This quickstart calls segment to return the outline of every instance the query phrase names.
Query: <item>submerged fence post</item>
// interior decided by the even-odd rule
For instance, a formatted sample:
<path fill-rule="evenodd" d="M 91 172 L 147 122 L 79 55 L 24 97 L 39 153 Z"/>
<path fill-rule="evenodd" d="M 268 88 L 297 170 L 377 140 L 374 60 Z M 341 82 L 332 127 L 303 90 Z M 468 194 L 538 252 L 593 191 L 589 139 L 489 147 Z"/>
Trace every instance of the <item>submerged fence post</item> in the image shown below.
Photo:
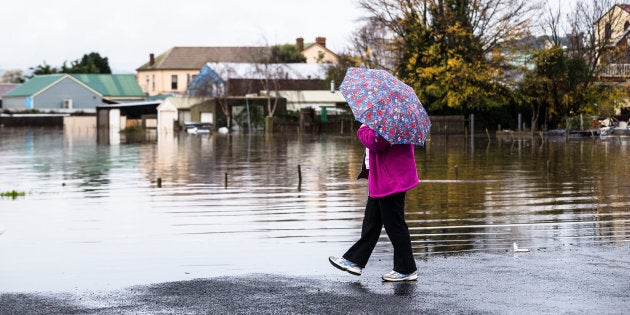
<path fill-rule="evenodd" d="M 550 175 L 551 169 L 551 164 L 550 160 L 547 160 L 546 164 L 547 174 L 548 175 Z"/>
<path fill-rule="evenodd" d="M 228 175 L 227 171 L 224 175 L 224 188 L 227 188 L 228 186 Z"/>
<path fill-rule="evenodd" d="M 159 176 L 157 179 L 157 187 L 160 188 L 162 187 L 162 180 Z"/>
<path fill-rule="evenodd" d="M 302 178 L 301 169 L 301 165 L 298 164 L 298 191 L 301 191 Z"/>

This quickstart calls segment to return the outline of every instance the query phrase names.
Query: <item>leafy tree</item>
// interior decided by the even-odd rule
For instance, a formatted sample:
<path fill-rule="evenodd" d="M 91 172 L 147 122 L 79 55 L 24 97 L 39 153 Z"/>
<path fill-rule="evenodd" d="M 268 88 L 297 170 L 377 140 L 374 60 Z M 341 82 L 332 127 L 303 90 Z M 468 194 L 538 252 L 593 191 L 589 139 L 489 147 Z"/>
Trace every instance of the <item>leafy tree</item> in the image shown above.
<path fill-rule="evenodd" d="M 614 106 L 618 105 L 623 91 L 615 85 L 595 84 L 583 84 L 591 80 L 588 62 L 580 56 L 570 54 L 561 47 L 554 46 L 534 54 L 535 69 L 528 72 L 520 85 L 520 90 L 526 107 L 531 110 L 532 118 L 532 131 L 539 127 L 545 128 L 560 126 L 564 126 L 569 117 L 581 114 L 592 115 L 611 114 Z"/>
<path fill-rule="evenodd" d="M 72 61 L 70 67 L 66 66 L 66 61 L 62 66 L 61 72 L 66 73 L 92 73 L 111 74 L 111 70 L 109 66 L 108 59 L 107 57 L 103 57 L 99 54 L 95 52 L 91 52 L 93 53 L 83 55 L 83 58 Z"/>
<path fill-rule="evenodd" d="M 88 54 L 84 54 L 82 58 L 71 62 L 70 66 L 67 66 L 67 61 L 59 68 L 52 67 L 44 61 L 43 64 L 31 68 L 32 74 L 26 78 L 30 78 L 36 75 L 43 75 L 61 73 L 72 73 L 83 74 L 87 73 L 106 74 L 111 74 L 111 69 L 110 69 L 107 57 L 103 57 L 99 54 L 95 52 Z"/>
<path fill-rule="evenodd" d="M 273 63 L 302 63 L 306 62 L 306 59 L 297 48 L 295 44 L 285 44 L 283 45 L 275 45 L 271 47 L 271 51 L 270 62 Z"/>
<path fill-rule="evenodd" d="M 22 70 L 7 70 L 2 74 L 2 78 L 0 82 L 5 83 L 22 83 L 25 81 L 25 77 Z"/>
<path fill-rule="evenodd" d="M 40 75 L 55 74 L 60 72 L 60 70 L 56 68 L 49 65 L 44 61 L 43 64 L 39 65 L 35 67 L 31 67 L 30 70 L 32 70 L 32 75 L 28 77 L 30 78 L 35 75 Z"/>
<path fill-rule="evenodd" d="M 504 72 L 485 57 L 502 43 L 526 35 L 531 24 L 529 19 L 536 6 L 525 0 L 360 0 L 361 6 L 369 12 L 371 21 L 375 21 L 387 28 L 391 38 L 390 42 L 397 52 L 393 57 L 397 76 L 413 87 L 432 113 L 442 113 L 484 111 L 509 104 L 515 96 L 502 76 Z"/>

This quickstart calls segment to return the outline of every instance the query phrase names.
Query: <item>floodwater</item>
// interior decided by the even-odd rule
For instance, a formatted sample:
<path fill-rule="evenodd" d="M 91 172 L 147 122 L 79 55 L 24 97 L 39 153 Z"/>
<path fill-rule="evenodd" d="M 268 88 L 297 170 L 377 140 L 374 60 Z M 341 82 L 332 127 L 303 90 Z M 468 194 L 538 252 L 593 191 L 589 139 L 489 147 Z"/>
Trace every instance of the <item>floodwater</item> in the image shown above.
<path fill-rule="evenodd" d="M 154 142 L 99 145 L 92 133 L 67 134 L 61 130 L 0 128 L 0 192 L 24 192 L 24 196 L 0 197 L 0 292 L 35 291 L 104 290 L 140 284 L 256 273 L 292 275 L 328 275 L 338 272 L 327 263 L 328 255 L 340 255 L 358 238 L 366 196 L 366 181 L 355 179 L 360 166 L 363 150 L 353 134 L 337 135 L 238 134 L 186 135 L 165 136 Z M 563 251 L 578 247 L 630 242 L 630 138 L 617 137 L 585 139 L 488 139 L 485 135 L 471 140 L 464 137 L 433 136 L 425 147 L 415 149 L 421 184 L 407 194 L 406 212 L 417 260 L 429 259 L 433 256 L 511 252 L 513 242 L 531 250 Z M 372 259 L 391 259 L 392 250 L 384 231 Z"/>

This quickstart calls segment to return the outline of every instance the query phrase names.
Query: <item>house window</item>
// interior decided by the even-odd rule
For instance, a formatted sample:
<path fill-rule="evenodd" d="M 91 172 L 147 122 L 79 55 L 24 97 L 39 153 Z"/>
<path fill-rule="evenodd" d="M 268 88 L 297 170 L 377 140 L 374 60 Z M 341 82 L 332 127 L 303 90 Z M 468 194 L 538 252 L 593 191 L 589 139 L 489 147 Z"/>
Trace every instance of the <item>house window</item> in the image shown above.
<path fill-rule="evenodd" d="M 172 75 L 171 78 L 171 89 L 173 90 L 177 90 L 178 88 L 177 79 L 177 75 Z"/>
<path fill-rule="evenodd" d="M 630 25 L 630 22 L 628 21 L 627 20 L 624 24 L 624 31 L 626 31 Z"/>
<path fill-rule="evenodd" d="M 608 40 L 610 40 L 612 33 L 611 25 L 610 23 L 606 23 L 605 26 L 605 32 L 604 34 L 606 42 Z"/>
<path fill-rule="evenodd" d="M 152 90 L 155 91 L 155 75 L 152 75 Z"/>

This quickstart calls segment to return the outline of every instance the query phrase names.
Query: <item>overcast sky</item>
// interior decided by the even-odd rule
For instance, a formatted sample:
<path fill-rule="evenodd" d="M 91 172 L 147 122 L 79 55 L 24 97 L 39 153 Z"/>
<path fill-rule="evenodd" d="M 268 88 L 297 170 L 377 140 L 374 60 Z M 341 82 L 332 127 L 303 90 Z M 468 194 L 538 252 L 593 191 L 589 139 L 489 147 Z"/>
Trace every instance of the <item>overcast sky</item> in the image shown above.
<path fill-rule="evenodd" d="M 357 20 L 366 13 L 358 7 L 356 0 L 318 0 L 314 1 L 290 0 L 112 0 L 101 1 L 80 0 L 16 0 L 3 2 L 0 6 L 0 29 L 4 30 L 0 50 L 0 70 L 20 69 L 24 71 L 45 63 L 54 67 L 60 67 L 64 61 L 71 62 L 93 51 L 108 59 L 113 73 L 134 73 L 135 69 L 147 61 L 150 53 L 159 54 L 174 46 L 256 46 L 293 43 L 297 37 L 303 37 L 306 42 L 314 42 L 316 36 L 327 37 L 327 47 L 336 52 L 341 52 L 347 48 L 351 35 L 361 24 Z M 562 5 L 576 0 L 562 0 Z"/>
<path fill-rule="evenodd" d="M 80 0 L 24 0 L 20 1 L 2 1 L 0 8 L 0 29 L 4 30 L 0 54 L 0 69 L 5 70 L 19 69 L 24 70 L 44 63 L 59 68 L 64 61 L 73 61 L 90 52 L 96 52 L 109 59 L 109 63 L 114 73 L 130 73 L 147 61 L 150 53 L 159 54 L 174 46 L 255 46 L 294 43 L 297 37 L 303 37 L 307 43 L 314 42 L 316 36 L 327 37 L 327 47 L 336 52 L 344 50 L 352 33 L 359 25 L 358 18 L 364 14 L 354 0 L 319 0 L 315 1 L 283 0 L 182 0 L 175 1 L 123 0 L 90 1 Z"/>

